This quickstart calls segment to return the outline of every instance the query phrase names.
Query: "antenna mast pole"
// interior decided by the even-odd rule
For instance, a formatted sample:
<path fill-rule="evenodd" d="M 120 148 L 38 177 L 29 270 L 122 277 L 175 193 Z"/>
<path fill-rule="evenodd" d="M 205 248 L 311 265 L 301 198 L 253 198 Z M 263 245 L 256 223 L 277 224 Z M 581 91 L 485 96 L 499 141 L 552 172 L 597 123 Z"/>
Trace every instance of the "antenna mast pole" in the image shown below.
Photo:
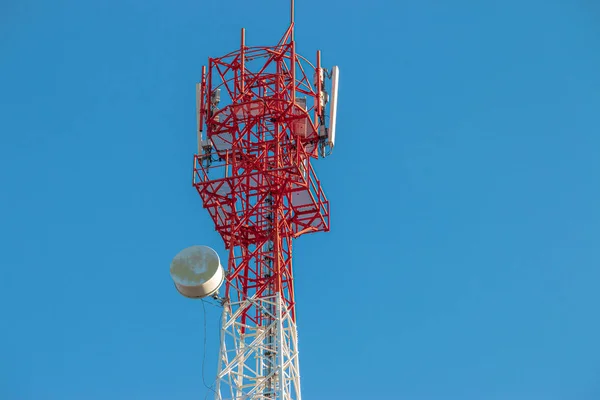
<path fill-rule="evenodd" d="M 290 26 L 292 26 L 292 41 L 295 40 L 294 35 L 294 27 L 293 29 L 294 23 L 294 9 L 295 7 L 294 0 L 290 0 Z"/>
<path fill-rule="evenodd" d="M 206 140 L 201 145 L 202 152 L 194 156 L 193 183 L 213 220 L 229 254 L 225 277 L 220 351 L 215 392 L 215 399 L 301 400 L 301 394 L 296 321 L 296 302 L 292 264 L 292 240 L 304 234 L 329 230 L 329 204 L 310 161 L 318 158 L 325 139 L 323 71 L 296 55 L 294 39 L 294 0 L 290 2 L 290 26 L 275 46 L 246 47 L 246 31 L 242 29 L 240 49 L 218 58 L 209 58 L 208 67 L 200 85 L 199 120 L 205 123 Z"/>

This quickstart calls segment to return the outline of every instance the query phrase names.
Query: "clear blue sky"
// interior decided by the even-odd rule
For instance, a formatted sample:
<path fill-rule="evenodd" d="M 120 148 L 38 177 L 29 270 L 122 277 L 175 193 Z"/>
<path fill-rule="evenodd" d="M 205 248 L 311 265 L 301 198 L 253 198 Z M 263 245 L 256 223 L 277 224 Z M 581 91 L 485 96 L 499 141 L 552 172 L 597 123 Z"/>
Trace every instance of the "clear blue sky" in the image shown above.
<path fill-rule="evenodd" d="M 304 399 L 509 400 L 600 400 L 600 111 L 600 3 L 590 0 L 422 1 L 297 1 L 298 52 L 310 58 L 321 48 L 325 66 L 340 65 L 341 75 L 337 148 L 331 157 L 315 164 L 332 206 L 332 232 L 303 237 L 294 244 L 302 377 Z M 223 245 L 190 182 L 192 157 L 195 148 L 194 85 L 208 56 L 220 56 L 239 46 L 239 28 L 246 27 L 248 45 L 275 44 L 287 25 L 288 11 L 284 1 L 64 1 L 8 0 L 0 8 L 0 400 L 202 399 L 207 391 L 202 383 L 203 315 L 201 303 L 184 299 L 175 292 L 168 271 L 170 260 L 181 248 L 194 244 L 211 245 L 224 256 Z M 213 382 L 216 366 L 219 310 L 210 306 L 207 310 L 206 383 Z"/>

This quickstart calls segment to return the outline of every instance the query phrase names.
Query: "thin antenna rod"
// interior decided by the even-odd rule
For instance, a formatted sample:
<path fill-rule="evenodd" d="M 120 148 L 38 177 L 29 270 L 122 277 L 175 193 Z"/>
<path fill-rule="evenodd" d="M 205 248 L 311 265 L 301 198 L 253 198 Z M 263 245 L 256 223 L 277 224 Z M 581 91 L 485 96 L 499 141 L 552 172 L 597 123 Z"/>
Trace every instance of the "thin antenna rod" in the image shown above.
<path fill-rule="evenodd" d="M 294 40 L 294 26 L 293 28 L 294 22 L 294 0 L 290 0 L 290 24 L 292 27 L 292 40 Z"/>
<path fill-rule="evenodd" d="M 241 55 L 240 60 L 241 58 L 240 78 L 241 94 L 243 94 L 245 90 L 245 81 L 244 83 L 245 77 L 245 28 L 241 28 L 241 49 L 240 51 Z"/>

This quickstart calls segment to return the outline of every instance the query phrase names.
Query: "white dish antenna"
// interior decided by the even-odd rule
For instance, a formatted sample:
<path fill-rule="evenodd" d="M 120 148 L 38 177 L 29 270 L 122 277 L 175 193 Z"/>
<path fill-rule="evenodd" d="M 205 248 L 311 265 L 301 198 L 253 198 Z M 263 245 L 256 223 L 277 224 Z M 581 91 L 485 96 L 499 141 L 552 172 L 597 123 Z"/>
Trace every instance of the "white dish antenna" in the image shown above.
<path fill-rule="evenodd" d="M 335 137 L 337 110 L 337 100 L 339 81 L 339 67 L 333 66 L 331 75 L 332 83 L 330 102 L 330 110 L 328 136 L 328 141 L 330 146 L 334 148 Z"/>
<path fill-rule="evenodd" d="M 191 246 L 179 252 L 171 262 L 170 273 L 177 289 L 183 296 L 190 298 L 203 298 L 215 294 L 223 283 L 224 279 L 224 272 L 218 255 L 215 250 L 207 246 Z"/>

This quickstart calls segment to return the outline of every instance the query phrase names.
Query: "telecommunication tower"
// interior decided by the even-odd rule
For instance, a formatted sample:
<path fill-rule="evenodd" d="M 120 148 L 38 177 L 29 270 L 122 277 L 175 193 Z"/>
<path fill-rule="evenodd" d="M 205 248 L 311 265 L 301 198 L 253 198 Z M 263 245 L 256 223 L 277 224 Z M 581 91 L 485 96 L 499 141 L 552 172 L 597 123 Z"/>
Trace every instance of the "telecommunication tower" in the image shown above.
<path fill-rule="evenodd" d="M 297 54 L 294 38 L 294 4 L 291 0 L 290 26 L 275 46 L 246 46 L 245 29 L 241 30 L 240 48 L 221 57 L 208 59 L 208 68 L 202 67 L 201 81 L 196 85 L 198 146 L 193 165 L 193 183 L 224 242 L 228 255 L 225 271 L 215 251 L 205 246 L 195 246 L 185 249 L 175 257 L 171 265 L 171 275 L 179 292 L 190 298 L 212 297 L 219 299 L 223 308 L 218 368 L 215 391 L 215 399 L 301 399 L 301 395 L 292 258 L 292 240 L 304 234 L 329 230 L 329 204 L 310 161 L 328 155 L 334 147 L 339 69 L 334 66 L 328 71 L 321 66 L 321 53 L 317 51 L 315 65 Z"/>

